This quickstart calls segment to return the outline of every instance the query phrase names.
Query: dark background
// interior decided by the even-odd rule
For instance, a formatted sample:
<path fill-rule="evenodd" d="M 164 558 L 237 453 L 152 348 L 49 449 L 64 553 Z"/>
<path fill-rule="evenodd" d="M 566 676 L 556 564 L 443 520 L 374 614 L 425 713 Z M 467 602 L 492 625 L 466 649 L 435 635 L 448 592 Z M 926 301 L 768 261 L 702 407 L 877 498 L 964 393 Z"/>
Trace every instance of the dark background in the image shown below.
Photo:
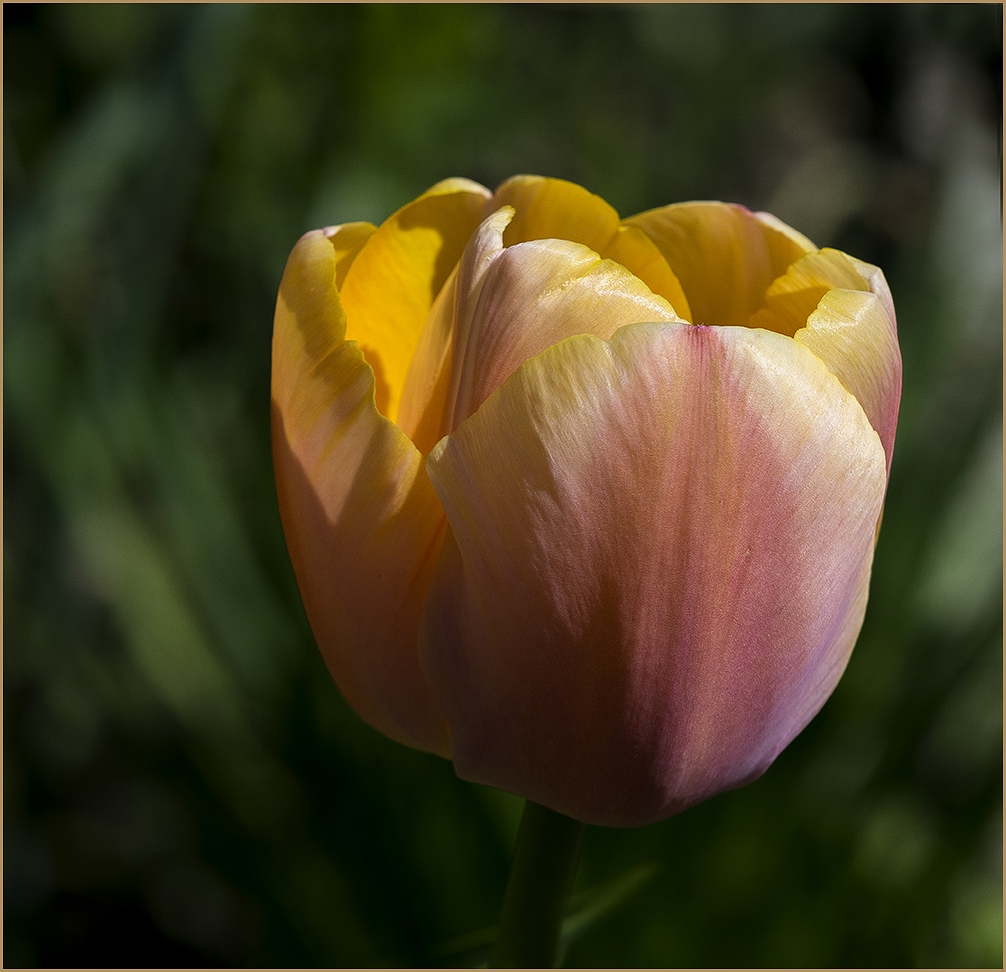
<path fill-rule="evenodd" d="M 578 890 L 654 861 L 656 876 L 571 945 L 569 966 L 1002 966 L 1002 462 L 1001 6 L 4 6 L 4 965 L 443 965 L 443 942 L 496 921 L 521 802 L 456 779 L 448 762 L 395 745 L 359 721 L 331 685 L 304 621 L 278 521 L 269 454 L 269 354 L 273 303 L 286 255 L 304 229 L 352 219 L 380 220 L 440 178 L 463 174 L 492 187 L 517 171 L 567 177 L 606 197 L 623 215 L 677 200 L 718 197 L 773 211 L 822 245 L 835 245 L 885 268 L 897 305 L 905 371 L 902 416 L 866 624 L 846 676 L 824 710 L 760 781 L 661 823 L 633 830 L 587 829 Z"/>

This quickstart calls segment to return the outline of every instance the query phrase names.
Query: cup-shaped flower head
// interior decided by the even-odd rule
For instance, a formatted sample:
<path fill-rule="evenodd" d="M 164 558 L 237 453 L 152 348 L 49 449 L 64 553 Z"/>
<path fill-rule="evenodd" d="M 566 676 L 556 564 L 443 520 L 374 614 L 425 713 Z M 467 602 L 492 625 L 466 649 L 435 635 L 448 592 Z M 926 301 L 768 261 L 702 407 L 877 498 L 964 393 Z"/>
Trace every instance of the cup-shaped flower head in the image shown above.
<path fill-rule="evenodd" d="M 274 458 L 281 514 L 295 573 L 313 632 L 337 685 L 361 717 L 394 740 L 452 758 L 459 776 L 502 788 L 589 823 L 630 826 L 657 820 L 759 776 L 823 705 L 844 670 L 863 620 L 900 399 L 901 364 L 892 299 L 881 270 L 835 250 L 821 249 L 770 215 L 715 201 L 673 204 L 623 220 L 604 200 L 569 182 L 519 175 L 492 192 L 464 179 L 442 181 L 381 224 L 351 223 L 308 233 L 297 243 L 286 266 L 276 307 L 272 379 Z"/>

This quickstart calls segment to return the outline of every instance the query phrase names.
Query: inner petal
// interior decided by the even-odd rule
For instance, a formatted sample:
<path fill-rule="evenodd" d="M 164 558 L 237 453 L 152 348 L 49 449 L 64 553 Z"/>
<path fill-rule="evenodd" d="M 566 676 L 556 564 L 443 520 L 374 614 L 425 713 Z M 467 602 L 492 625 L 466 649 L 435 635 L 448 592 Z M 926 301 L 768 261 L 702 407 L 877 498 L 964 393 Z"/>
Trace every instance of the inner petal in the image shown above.
<path fill-rule="evenodd" d="M 357 340 L 375 375 L 375 393 L 378 410 L 395 422 L 408 368 L 431 307 L 479 221 L 488 190 L 467 180 L 451 179 L 438 184 L 389 218 L 365 242 L 348 270 L 340 294 L 347 319 L 346 340 Z"/>
<path fill-rule="evenodd" d="M 486 205 L 487 213 L 504 205 L 512 206 L 516 214 L 503 235 L 503 244 L 508 247 L 524 242 L 549 239 L 567 240 L 590 248 L 602 257 L 617 261 L 646 283 L 652 292 L 665 298 L 682 319 L 691 321 L 690 309 L 679 280 L 657 247 L 641 231 L 623 224 L 616 210 L 601 197 L 574 183 L 559 179 L 523 175 L 513 177 L 502 184 Z"/>
<path fill-rule="evenodd" d="M 825 294 L 834 289 L 869 292 L 869 286 L 846 255 L 837 250 L 827 248 L 806 255 L 791 265 L 786 272 L 775 280 L 765 292 L 764 306 L 749 317 L 748 326 L 765 328 L 792 337 L 802 328 Z"/>
<path fill-rule="evenodd" d="M 786 232 L 742 206 L 717 202 L 692 202 L 672 205 L 649 211 L 630 218 L 624 222 L 641 230 L 654 242 L 681 283 L 690 306 L 693 323 L 722 326 L 747 326 L 750 315 L 763 306 L 765 293 L 770 284 L 807 251 L 805 238 Z"/>
<path fill-rule="evenodd" d="M 565 240 L 549 239 L 524 242 L 504 249 L 489 266 L 479 293 L 463 356 L 454 360 L 458 391 L 451 429 L 473 413 L 496 388 L 525 361 L 566 338 L 587 333 L 608 339 L 620 326 L 641 322 L 681 322 L 672 305 L 619 263 L 603 258 L 586 246 Z"/>
<path fill-rule="evenodd" d="M 456 302 L 458 271 L 456 267 L 434 302 L 409 365 L 405 380 L 396 424 L 409 436 L 422 454 L 426 455 L 442 434 L 442 419 L 449 389 L 451 354 Z"/>
<path fill-rule="evenodd" d="M 539 176 L 519 175 L 506 180 L 486 205 L 487 213 L 506 205 L 513 206 L 515 213 L 503 236 L 504 245 L 508 247 L 522 242 L 553 238 L 578 242 L 600 253 L 604 251 L 618 231 L 620 223 L 618 212 L 599 196 L 572 182 Z"/>

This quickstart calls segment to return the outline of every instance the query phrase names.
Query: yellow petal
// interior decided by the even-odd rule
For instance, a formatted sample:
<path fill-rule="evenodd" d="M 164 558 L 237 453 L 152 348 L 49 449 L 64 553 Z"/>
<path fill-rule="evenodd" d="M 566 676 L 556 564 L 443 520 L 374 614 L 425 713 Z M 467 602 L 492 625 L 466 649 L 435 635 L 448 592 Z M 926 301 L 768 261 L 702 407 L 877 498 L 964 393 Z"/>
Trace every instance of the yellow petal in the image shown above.
<path fill-rule="evenodd" d="M 302 237 L 288 260 L 276 306 L 273 342 L 272 411 L 273 455 L 281 519 L 305 609 L 318 645 L 339 688 L 361 717 L 389 737 L 418 748 L 447 754 L 446 724 L 418 663 L 417 631 L 426 589 L 443 538 L 443 512 L 423 469 L 423 458 L 405 434 L 377 411 L 374 402 L 374 377 L 357 344 L 343 340 L 346 324 L 337 288 L 338 251 L 321 230 Z"/>
<path fill-rule="evenodd" d="M 421 660 L 449 720 L 458 775 L 508 790 L 590 823 L 628 826 L 653 821 L 758 775 L 817 711 L 842 673 L 863 618 L 874 536 L 885 489 L 884 453 L 861 408 L 816 356 L 792 340 L 764 330 L 642 323 L 622 328 L 607 342 L 588 335 L 569 338 L 526 362 L 472 415 L 433 448 L 426 465 L 451 526 L 427 599 L 420 632 Z"/>
<path fill-rule="evenodd" d="M 759 211 L 752 214 L 756 219 L 772 232 L 765 237 L 769 247 L 777 252 L 777 256 L 773 256 L 773 262 L 785 262 L 793 252 L 802 253 L 809 253 L 815 251 L 819 248 L 803 234 L 793 228 L 772 214 L 764 211 Z"/>
<path fill-rule="evenodd" d="M 524 175 L 511 178 L 502 184 L 487 205 L 487 213 L 507 204 L 515 209 L 515 216 L 503 235 L 504 246 L 537 240 L 556 239 L 579 243 L 593 250 L 601 256 L 619 262 L 646 283 L 650 290 L 666 299 L 682 319 L 691 321 L 689 306 L 679 281 L 660 252 L 645 235 L 630 227 L 622 225 L 617 211 L 599 196 L 574 183 L 558 179 Z"/>
<path fill-rule="evenodd" d="M 287 407 L 306 371 L 332 351 L 345 339 L 346 319 L 339 298 L 336 276 L 337 256 L 334 247 L 323 231 L 313 231 L 302 236 L 289 257 L 282 280 L 274 327 L 272 357 L 272 397 L 282 409 Z M 281 309 L 291 306 L 294 301 L 298 310 L 294 318 L 284 309 L 281 327 L 280 320 Z"/>
<path fill-rule="evenodd" d="M 560 239 L 580 243 L 600 254 L 609 246 L 619 229 L 620 221 L 617 211 L 599 196 L 572 182 L 537 176 L 521 175 L 510 178 L 499 187 L 486 207 L 487 214 L 507 205 L 514 208 L 515 214 L 502 238 L 505 246 L 533 240 Z"/>
<path fill-rule="evenodd" d="M 649 237 L 635 226 L 623 225 L 609 247 L 601 255 L 616 261 L 624 266 L 646 284 L 652 292 L 666 298 L 680 318 L 692 323 L 691 309 L 680 282 L 659 250 Z"/>
<path fill-rule="evenodd" d="M 455 268 L 433 304 L 407 372 L 398 417 L 397 424 L 411 439 L 422 454 L 426 455 L 443 433 L 443 418 L 450 386 L 453 336 L 457 298 L 458 267 Z"/>
<path fill-rule="evenodd" d="M 469 237 L 480 222 L 488 190 L 468 180 L 450 179 L 438 184 L 389 218 L 366 242 L 349 269 L 340 293 L 347 320 L 346 339 L 358 341 L 366 359 L 374 370 L 377 408 L 395 422 L 410 362 L 432 304 L 460 256 Z"/>
<path fill-rule="evenodd" d="M 800 242 L 741 206 L 716 202 L 694 202 L 670 205 L 634 216 L 624 222 L 644 231 L 656 245 L 681 283 L 695 323 L 723 326 L 744 326 L 751 314 L 762 306 L 765 292 L 771 283 L 806 251 Z"/>
<path fill-rule="evenodd" d="M 748 327 L 762 327 L 791 337 L 806 324 L 808 317 L 817 307 L 822 297 L 829 291 L 835 288 L 868 292 L 869 286 L 846 255 L 834 249 L 825 249 L 805 255 L 790 266 L 786 272 L 772 283 L 765 294 L 765 306 L 750 316 Z"/>
<path fill-rule="evenodd" d="M 352 222 L 344 224 L 327 227 L 323 230 L 324 235 L 329 239 L 335 251 L 336 259 L 336 286 L 341 289 L 349 268 L 363 246 L 376 230 L 376 226 L 368 222 Z"/>

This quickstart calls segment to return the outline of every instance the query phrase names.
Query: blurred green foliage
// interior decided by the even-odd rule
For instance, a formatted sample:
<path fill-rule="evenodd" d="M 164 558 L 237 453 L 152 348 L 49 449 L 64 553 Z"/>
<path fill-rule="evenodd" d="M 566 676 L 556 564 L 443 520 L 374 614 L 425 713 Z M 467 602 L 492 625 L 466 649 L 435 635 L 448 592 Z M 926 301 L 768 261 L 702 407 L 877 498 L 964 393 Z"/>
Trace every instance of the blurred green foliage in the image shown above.
<path fill-rule="evenodd" d="M 278 523 L 269 452 L 269 353 L 273 302 L 287 252 L 305 229 L 357 218 L 379 221 L 437 180 L 456 173 L 493 186 L 515 172 L 572 178 L 611 201 L 623 215 L 680 199 L 725 198 L 772 211 L 816 240 L 882 265 L 895 295 L 906 370 L 902 417 L 866 625 L 845 678 L 822 712 L 761 780 L 662 823 L 634 830 L 587 829 L 577 892 L 655 863 L 655 877 L 572 943 L 565 963 L 583 966 L 1002 966 L 1002 458 L 1001 5 L 607 6 L 28 6 L 4 5 L 4 681 L 5 965 L 98 966 L 442 964 L 441 944 L 496 922 L 521 803 L 513 797 L 457 780 L 448 762 L 394 745 L 360 722 L 333 688 L 307 629 Z"/>

